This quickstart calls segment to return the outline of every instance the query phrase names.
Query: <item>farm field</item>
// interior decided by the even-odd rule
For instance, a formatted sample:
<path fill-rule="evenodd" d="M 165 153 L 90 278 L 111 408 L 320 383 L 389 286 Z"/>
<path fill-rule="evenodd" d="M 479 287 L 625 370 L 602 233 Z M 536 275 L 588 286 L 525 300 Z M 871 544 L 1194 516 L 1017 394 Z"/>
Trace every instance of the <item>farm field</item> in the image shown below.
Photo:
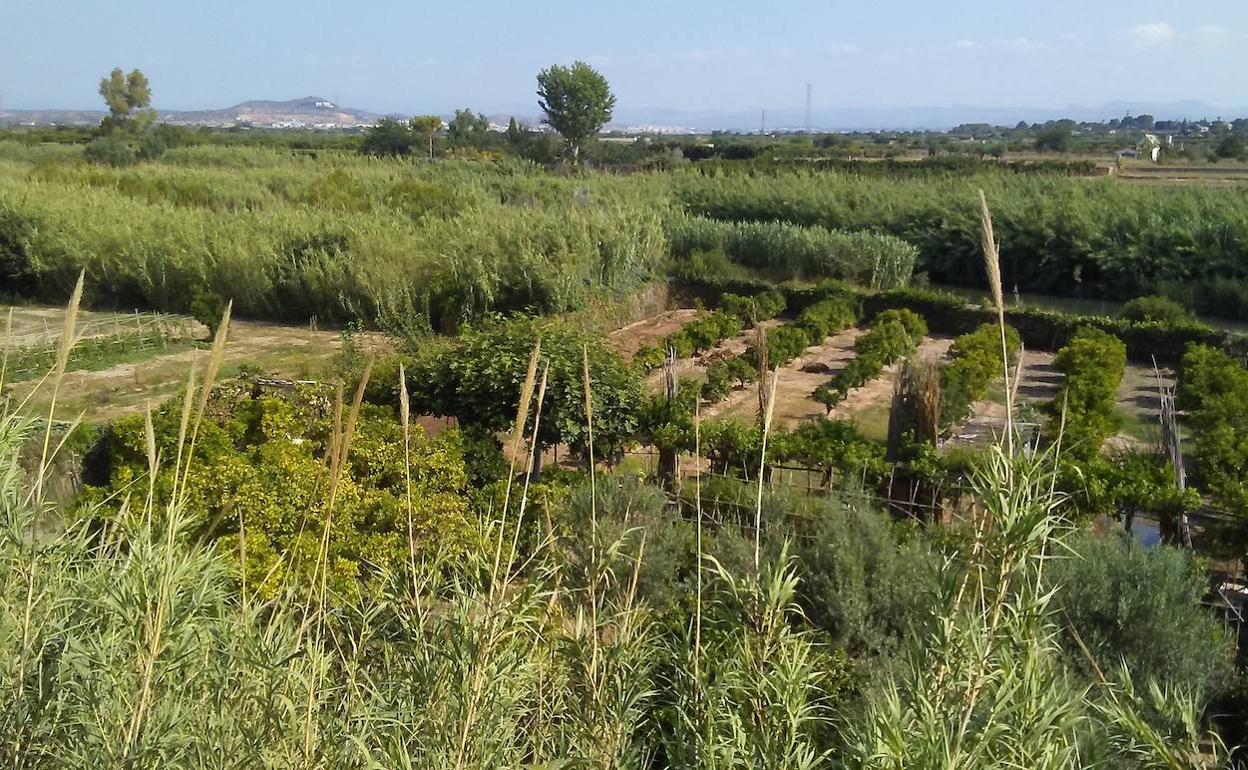
<path fill-rule="evenodd" d="M 72 361 L 58 393 L 58 407 L 64 415 L 82 415 L 85 422 L 98 424 L 143 411 L 183 392 L 193 363 L 202 372 L 209 353 L 207 342 L 180 340 L 138 348 L 123 348 L 88 368 L 75 368 Z M 325 377 L 343 346 L 340 333 L 244 320 L 234 320 L 225 349 L 221 375 L 232 378 L 245 371 L 281 379 L 314 380 Z M 65 309 L 23 306 L 13 308 L 13 344 L 2 347 L 13 357 L 24 346 L 54 341 L 61 335 Z M 40 376 L 5 383 L 5 395 L 12 404 L 22 404 L 24 413 L 39 415 L 47 413 L 51 394 Z M 133 314 L 82 311 L 79 323 L 79 339 L 108 338 L 136 322 Z M 202 341 L 207 330 L 191 318 L 171 316 L 160 320 L 170 327 L 186 328 L 193 339 Z M 360 335 L 362 353 L 391 351 L 394 345 L 376 334 Z M 0 314 L 7 316 L 8 307 L 0 307 Z"/>
<path fill-rule="evenodd" d="M 84 304 L 64 375 L 53 388 L 37 372 L 55 368 L 63 310 L 15 304 L 4 426 L 25 443 L 13 466 L 37 479 L 30 491 L 57 515 L 24 512 L 37 538 L 75 555 L 63 573 L 0 543 L 0 556 L 19 566 L 0 590 L 9 607 L 55 593 L 22 580 L 126 582 L 113 562 L 88 555 L 115 542 L 137 575 L 204 576 L 207 609 L 178 602 L 180 661 L 205 661 L 199 626 L 249 652 L 188 680 L 233 691 L 239 681 L 323 682 L 344 704 L 296 691 L 300 719 L 264 740 L 297 758 L 302 735 L 316 757 L 348 756 L 360 714 L 394 714 L 450 747 L 481 740 L 478 767 L 554 761 L 619 726 L 641 753 L 672 759 L 703 738 L 671 715 L 706 706 L 723 725 L 766 726 L 732 740 L 758 747 L 792 727 L 795 744 L 842 756 L 852 750 L 814 726 L 750 711 L 782 690 L 823 725 L 852 718 L 841 702 L 881 703 L 876 674 L 928 656 L 929 623 L 984 637 L 952 640 L 934 659 L 948 661 L 997 633 L 978 624 L 983 607 L 940 604 L 942 587 L 997 574 L 1005 554 L 1028 554 L 1009 576 L 1092 638 L 1130 601 L 1139 624 L 1184 639 L 1180 672 L 1127 645 L 1080 649 L 1055 624 L 1039 665 L 1082 687 L 1081 715 L 1104 705 L 1083 665 L 1089 654 L 1112 672 L 1127 653 L 1143 677 L 1228 698 L 1229 645 L 1199 602 L 1242 578 L 1241 447 L 1224 431 L 1245 413 L 1244 337 L 1199 323 L 1177 298 L 1209 290 L 1229 316 L 1242 312 L 1238 194 L 976 166 L 966 174 L 914 160 L 904 169 L 721 168 L 558 173 L 508 160 L 424 161 L 284 153 L 262 148 L 184 148 L 130 167 L 107 167 L 0 143 L 0 272 L 22 302 L 60 302 L 85 268 Z M 539 713 L 586 714 L 559 700 L 613 699 L 627 681 L 612 718 L 550 733 L 464 726 L 459 697 L 547 730 Z M 1057 446 L 1050 404 L 1067 398 L 1071 445 L 1031 457 L 1004 447 L 1002 362 L 1026 348 L 1015 416 L 1042 450 Z M 229 297 L 236 308 L 212 390 L 193 402 L 184 430 L 177 401 L 191 370 L 209 371 L 208 330 Z M 1161 448 L 1153 354 L 1183 405 L 1170 417 L 1190 471 L 1183 489 Z M 116 628 L 145 630 L 151 599 L 113 615 L 105 591 L 95 606 Z M 1125 547 L 1108 530 L 1138 519 L 1160 532 L 1145 550 Z M 87 424 L 45 468 L 42 444 L 80 414 Z M 1000 280 L 989 300 L 925 287 L 932 278 L 971 284 Z M 996 217 L 1002 256 L 985 259 L 980 220 Z M 1039 582 L 1057 540 L 1080 557 L 1045 569 L 1071 577 Z M 109 670 L 134 692 L 134 643 Z M 758 390 L 775 372 L 772 421 L 758 419 Z M 1033 292 L 1067 291 L 1084 299 L 1038 307 Z M 593 767 L 626 765 L 616 748 L 593 748 Z M 672 348 L 680 387 L 667 398 L 664 350 Z M 760 659 L 775 682 L 743 696 Z M 401 678 L 464 683 L 431 694 Z M 1196 255 L 1179 270 L 1171 258 L 1176 243 Z M 423 754 L 396 738 L 399 765 Z M 200 596 L 190 583 L 170 584 L 178 596 Z M 38 638 L 26 658 L 50 659 Z M 977 209 L 974 188 L 984 187 L 989 211 Z M 513 685 L 506 704 L 482 701 Z M 266 638 L 253 612 L 271 613 Z M 157 647 L 155 668 L 176 673 Z M 137 315 L 89 308 L 144 307 Z M 39 430 L 56 397 L 55 424 Z"/>

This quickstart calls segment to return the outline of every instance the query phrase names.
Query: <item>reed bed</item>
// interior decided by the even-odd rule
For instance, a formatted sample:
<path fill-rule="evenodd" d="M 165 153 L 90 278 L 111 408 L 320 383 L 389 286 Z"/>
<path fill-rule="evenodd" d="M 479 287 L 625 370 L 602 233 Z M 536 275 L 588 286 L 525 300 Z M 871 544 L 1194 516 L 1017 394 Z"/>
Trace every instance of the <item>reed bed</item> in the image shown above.
<path fill-rule="evenodd" d="M 45 426 L 6 408 L 0 417 L 0 760 L 9 767 L 468 768 L 526 767 L 879 768 L 1071 767 L 1116 761 L 1155 767 L 1214 767 L 1219 747 L 1202 733 L 1201 693 L 1142 682 L 1102 669 L 1092 682 L 1074 677 L 1054 642 L 1063 620 L 1051 612 L 1045 565 L 1064 556 L 1067 532 L 1053 478 L 1060 446 L 1031 457 L 998 446 L 973 474 L 979 513 L 941 551 L 891 529 L 878 514 L 849 501 L 799 501 L 820 512 L 813 547 L 873 529 L 910 562 L 932 565 L 932 581 L 898 633 L 896 655 L 866 658 L 856 672 L 836 638 L 805 616 L 814 594 L 802 593 L 819 560 L 843 556 L 790 546 L 783 501 L 757 491 L 751 529 L 707 520 L 698 487 L 694 527 L 670 510 L 658 490 L 589 467 L 587 517 L 550 504 L 557 491 L 530 473 L 545 406 L 548 365 L 536 344 L 519 395 L 509 474 L 501 495 L 485 497 L 474 547 L 454 554 L 422 550 L 365 597 L 338 591 L 325 578 L 339 478 L 350 465 L 366 372 L 350 400 L 339 387 L 326 462 L 330 468 L 322 530 L 305 534 L 320 544 L 310 585 L 289 585 L 267 600 L 249 590 L 220 542 L 191 536 L 185 502 L 229 327 L 228 304 L 205 362 L 189 373 L 175 448 L 162 453 L 145 419 L 148 478 L 171 466 L 176 485 L 165 499 L 137 483 L 113 517 L 81 517 L 49 531 L 45 480 L 61 446 L 51 433 L 60 381 L 76 341 L 76 315 L 84 284 L 78 274 L 54 368 L 46 385 L 54 396 Z M 594 427 L 589 356 L 582 355 L 586 429 Z M 822 577 L 862 581 L 868 566 L 846 563 Z M 42 445 L 34 464 L 19 461 L 31 442 Z M 411 465 L 407 415 L 403 415 L 405 464 Z M 693 545 L 672 545 L 681 531 Z"/>

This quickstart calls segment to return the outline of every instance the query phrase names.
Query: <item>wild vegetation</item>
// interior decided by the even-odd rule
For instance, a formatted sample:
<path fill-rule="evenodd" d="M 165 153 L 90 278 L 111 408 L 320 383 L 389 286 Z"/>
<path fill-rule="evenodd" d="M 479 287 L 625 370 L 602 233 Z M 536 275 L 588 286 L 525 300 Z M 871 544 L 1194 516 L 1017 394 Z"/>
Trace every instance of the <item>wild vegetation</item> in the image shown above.
<path fill-rule="evenodd" d="M 541 139 L 517 125 L 492 138 L 485 117 L 463 108 L 443 131 L 436 115 L 378 124 L 357 147 L 209 146 L 146 125 L 146 81 L 118 72 L 101 86 L 114 114 L 86 149 L 0 142 L 0 279 L 21 300 L 71 297 L 61 342 L 35 351 L 4 346 L 0 380 L 46 366 L 47 413 L 3 399 L 0 405 L 0 753 L 16 767 L 407 767 L 770 768 L 1221 767 L 1229 761 L 1246 713 L 1242 661 L 1229 628 L 1204 607 L 1212 564 L 1196 554 L 1242 563 L 1248 508 L 1248 382 L 1243 339 L 1196 322 L 1182 292 L 1204 286 L 1243 290 L 1242 201 L 1193 189 L 1130 188 L 1075 178 L 1070 169 L 927 165 L 908 171 L 739 162 L 730 142 L 693 170 L 587 173 L 615 99 L 604 79 L 582 63 L 541 73 L 543 108 L 573 169 L 535 165 Z M 92 303 L 192 313 L 211 330 L 213 347 L 188 365 L 183 395 L 106 426 L 85 426 L 57 411 L 67 373 L 88 367 L 100 342 L 75 327 L 84 296 Z M 324 382 L 220 376 L 234 313 L 303 324 L 349 325 Z M 1157 368 L 1164 439 L 1156 452 L 1116 445 L 1120 387 L 1131 358 L 1177 367 L 1177 414 Z M 855 390 L 885 402 L 888 442 L 868 440 L 856 419 L 777 420 L 783 376 L 825 378 L 813 396 L 830 411 Z M 603 334 L 601 310 L 658 284 L 685 309 L 629 361 Z M 1010 288 L 1134 298 L 1117 317 L 1081 317 L 1006 305 Z M 1055 396 L 1034 422 L 1040 440 L 1018 430 L 1023 347 L 1054 352 Z M 998 441 L 955 448 L 944 440 L 993 398 L 1004 415 Z M 915 274 L 992 288 L 985 306 L 910 285 Z M 757 417 L 707 417 L 734 389 L 757 386 Z M 365 356 L 354 338 L 366 328 L 388 331 L 392 350 Z M 1146 549 L 1133 543 L 1132 522 L 1155 518 L 1165 542 Z M 955 336 L 945 357 L 917 360 L 932 334 Z M 853 356 L 835 366 L 808 363 L 852 338 Z M 997 207 L 997 239 L 987 201 L 964 194 L 978 183 Z"/>
<path fill-rule="evenodd" d="M 729 479 L 691 486 L 692 516 L 649 484 L 588 469 L 562 480 L 503 474 L 484 497 L 461 496 L 465 475 L 453 432 L 429 442 L 410 429 L 408 379 L 397 377 L 399 418 L 368 408 L 371 369 L 362 372 L 354 396 L 305 393 L 255 400 L 214 379 L 229 320 L 220 326 L 202 381 L 192 373 L 185 396 L 165 411 L 116 426 L 108 486 L 79 500 L 79 512 L 55 533 L 29 538 L 48 509 L 40 489 L 57 444 L 47 441 L 32 466 L 19 462 L 18 449 L 37 435 L 37 423 L 8 412 L 0 422 L 4 463 L 0 636 L 8 650 L 0 674 L 9 702 L 0 721 L 0 738 L 19 766 L 116 764 L 200 767 L 227 754 L 242 766 L 375 766 L 490 767 L 573 759 L 588 766 L 807 767 L 838 763 L 859 766 L 991 767 L 1016 760 L 1054 769 L 1079 761 L 1215 763 L 1201 718 L 1230 651 L 1216 621 L 1190 607 L 1193 569 L 1185 554 L 1115 550 L 1115 572 L 1055 582 L 1043 564 L 1097 558 L 1100 541 L 1069 540 L 1050 481 L 1051 457 L 1027 459 L 990 451 L 974 475 L 974 495 L 990 514 L 943 532 L 919 533 L 847 495 L 767 494 L 742 507 Z M 518 382 L 511 466 L 531 470 L 544 419 L 558 413 L 559 386 L 547 375 L 569 351 L 543 343 Z M 1168 601 L 1182 613 L 1152 612 L 1147 633 L 1186 639 L 1162 660 L 1137 635 L 1145 629 L 1067 591 L 1106 589 L 1151 608 L 1147 582 L 1162 573 L 1179 577 Z M 597 426 L 597 366 L 582 354 L 583 426 Z M 853 437 L 811 428 L 801 439 L 848 447 Z M 53 375 L 62 377 L 74 332 L 73 309 Z M 468 534 L 449 548 L 448 528 Z M 1055 601 L 1079 610 L 1061 615 Z"/>

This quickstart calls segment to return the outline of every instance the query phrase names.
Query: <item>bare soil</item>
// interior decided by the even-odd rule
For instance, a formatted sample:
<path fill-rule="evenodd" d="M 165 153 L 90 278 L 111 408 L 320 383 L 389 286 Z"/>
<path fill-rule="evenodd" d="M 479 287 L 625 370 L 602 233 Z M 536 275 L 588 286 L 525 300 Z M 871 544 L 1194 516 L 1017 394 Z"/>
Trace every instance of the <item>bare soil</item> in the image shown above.
<path fill-rule="evenodd" d="M 57 419 L 71 419 L 81 414 L 86 422 L 104 422 L 142 411 L 147 403 L 154 405 L 183 391 L 192 363 L 198 362 L 197 370 L 203 374 L 210 351 L 205 348 L 198 348 L 116 365 L 105 370 L 70 372 L 64 376 L 57 399 Z M 236 376 L 244 364 L 263 374 L 286 379 L 317 379 L 325 377 L 342 343 L 337 332 L 248 321 L 232 321 L 220 377 Z M 46 383 L 37 380 L 15 384 L 6 390 L 6 395 L 31 414 L 46 414 L 50 405 L 52 388 Z M 357 338 L 362 348 L 380 353 L 393 349 L 392 343 L 382 335 L 368 334 Z"/>
<path fill-rule="evenodd" d="M 897 367 L 890 367 L 879 377 L 852 392 L 828 416 L 826 408 L 812 397 L 813 391 L 841 370 L 854 356 L 853 346 L 862 329 L 851 329 L 827 339 L 821 344 L 807 349 L 801 356 L 780 369 L 776 389 L 776 403 L 773 414 L 773 424 L 791 427 L 807 420 L 829 418 L 855 421 L 869 438 L 879 438 L 887 423 L 887 413 L 893 390 L 893 376 Z M 749 418 L 757 413 L 757 387 L 735 391 L 726 399 L 706 410 L 707 416 L 721 415 Z M 943 336 L 924 339 L 917 352 L 920 357 L 938 359 L 946 355 L 952 340 Z"/>
<path fill-rule="evenodd" d="M 1175 385 L 1175 372 L 1164 368 L 1156 371 L 1149 365 L 1129 363 L 1116 393 L 1116 410 L 1123 423 L 1120 432 L 1107 441 L 1109 448 L 1137 449 L 1156 443 L 1159 432 L 1160 399 L 1158 393 L 1158 374 L 1163 385 Z M 1039 422 L 1044 419 L 1038 412 L 1039 406 L 1054 399 L 1064 376 L 1053 367 L 1054 352 L 1027 350 L 1025 354 L 1022 380 L 1018 388 L 1019 403 L 1024 406 L 1023 416 Z M 952 443 L 978 445 L 990 441 L 1002 432 L 1005 419 L 1004 395 L 998 383 L 989 399 L 976 403 L 972 417 L 966 423 L 955 430 Z"/>
<path fill-rule="evenodd" d="M 52 342 L 60 339 L 63 329 L 66 311 L 64 307 L 14 306 L 0 306 L 0 349 L 31 346 Z M 139 322 L 148 323 L 160 320 L 172 325 L 182 326 L 196 333 L 206 333 L 205 327 L 188 316 L 170 314 L 102 312 L 80 310 L 77 317 L 76 337 L 80 339 L 91 337 L 114 335 L 124 331 L 133 331 Z"/>
<path fill-rule="evenodd" d="M 631 358 L 637 351 L 646 346 L 655 344 L 670 334 L 680 330 L 684 324 L 694 319 L 700 312 L 694 309 L 678 309 L 665 312 L 627 325 L 610 333 L 609 337 L 625 357 Z"/>

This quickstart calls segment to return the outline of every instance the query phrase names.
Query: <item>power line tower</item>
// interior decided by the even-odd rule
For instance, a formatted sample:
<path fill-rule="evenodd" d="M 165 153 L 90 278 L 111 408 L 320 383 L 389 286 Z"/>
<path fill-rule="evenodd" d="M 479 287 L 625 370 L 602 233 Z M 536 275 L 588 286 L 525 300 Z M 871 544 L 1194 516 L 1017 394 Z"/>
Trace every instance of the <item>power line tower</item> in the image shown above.
<path fill-rule="evenodd" d="M 805 123 L 805 133 L 809 136 L 812 132 L 811 106 L 812 102 L 812 84 L 807 82 L 806 87 Z"/>

